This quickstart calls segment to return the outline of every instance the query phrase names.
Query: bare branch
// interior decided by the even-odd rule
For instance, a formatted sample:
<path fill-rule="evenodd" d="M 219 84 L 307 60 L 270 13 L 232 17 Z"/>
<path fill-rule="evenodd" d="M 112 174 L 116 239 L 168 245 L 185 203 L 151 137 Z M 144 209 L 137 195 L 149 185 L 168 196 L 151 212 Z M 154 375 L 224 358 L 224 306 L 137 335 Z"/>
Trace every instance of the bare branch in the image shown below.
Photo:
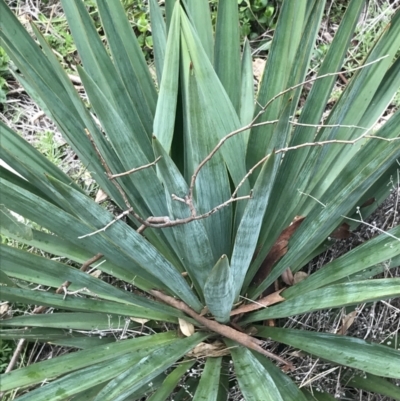
<path fill-rule="evenodd" d="M 326 205 L 316 198 L 311 195 L 298 190 L 298 192 L 302 195 L 310 197 L 312 199 L 317 202 L 324 207 L 325 209 Z"/>
<path fill-rule="evenodd" d="M 188 195 L 183 198 L 179 197 L 174 194 L 171 195 L 172 199 L 187 204 L 190 210 L 190 216 L 186 218 L 182 219 L 171 220 L 168 216 L 151 217 L 144 219 L 134 212 L 129 202 L 125 193 L 119 184 L 114 178 L 135 172 L 151 166 L 155 165 L 160 158 L 158 158 L 153 162 L 141 167 L 133 169 L 127 172 L 113 175 L 97 148 L 88 130 L 86 132 L 90 139 L 108 175 L 122 196 L 128 209 L 111 222 L 101 229 L 78 238 L 83 238 L 103 231 L 125 215 L 130 213 L 142 224 L 136 231 L 141 234 L 147 227 L 156 228 L 165 228 L 188 223 L 192 221 L 206 218 L 235 201 L 247 199 L 251 198 L 252 194 L 246 196 L 236 197 L 240 188 L 252 173 L 269 158 L 271 154 L 267 155 L 263 158 L 251 168 L 239 183 L 232 194 L 230 199 L 214 208 L 206 213 L 198 215 L 194 206 L 194 188 L 196 180 L 200 171 L 203 167 L 215 154 L 223 145 L 230 138 L 253 127 L 270 124 L 275 124 L 279 120 L 268 121 L 260 123 L 255 122 L 265 111 L 270 104 L 279 97 L 303 85 L 326 77 L 341 74 L 338 72 L 321 75 L 293 86 L 279 93 L 269 100 L 260 110 L 250 123 L 245 126 L 233 131 L 222 138 L 210 153 L 201 162 L 195 170 L 191 178 Z M 364 138 L 371 138 L 392 141 L 400 138 L 393 138 L 389 139 L 370 135 L 366 135 L 370 129 L 363 127 L 352 125 L 322 125 L 304 124 L 290 121 L 291 124 L 298 125 L 321 127 L 326 127 L 330 128 L 335 127 L 362 129 L 367 130 L 364 134 L 353 140 L 331 140 L 307 143 L 275 150 L 275 154 L 282 153 L 306 147 L 317 146 L 321 146 L 329 144 L 353 144 Z M 374 61 L 353 69 L 348 72 L 355 71 L 378 62 L 387 57 L 386 55 Z"/>
<path fill-rule="evenodd" d="M 100 229 L 97 230 L 88 234 L 83 235 L 78 237 L 78 239 L 81 239 L 103 232 L 113 224 L 118 221 L 132 212 L 132 208 L 130 208 L 122 213 L 116 217 L 110 222 L 105 226 Z"/>
<path fill-rule="evenodd" d="M 161 300 L 171 306 L 182 311 L 210 330 L 234 341 L 248 348 L 258 352 L 285 365 L 291 369 L 293 369 L 293 365 L 289 362 L 278 356 L 262 348 L 264 341 L 257 339 L 226 325 L 221 324 L 213 320 L 210 320 L 198 314 L 183 302 L 167 295 L 157 290 L 151 290 L 150 293 L 155 297 Z"/>
<path fill-rule="evenodd" d="M 376 136 L 364 134 L 352 140 L 331 140 L 305 143 L 290 147 L 283 148 L 279 149 L 274 152 L 276 154 L 281 153 L 285 153 L 292 150 L 295 150 L 306 147 L 322 146 L 330 144 L 347 144 L 352 145 L 361 140 L 362 139 L 368 139 L 366 138 L 373 139 L 384 140 L 390 142 L 400 140 L 400 137 L 392 138 L 384 138 Z M 271 153 L 264 157 L 252 167 L 249 171 L 244 177 L 235 190 L 235 194 L 240 187 L 249 176 L 253 173 L 255 169 L 262 165 L 264 162 L 268 160 L 271 155 Z"/>
<path fill-rule="evenodd" d="M 260 123 L 255 123 L 261 115 L 264 114 L 269 105 L 281 96 L 308 83 L 310 83 L 327 77 L 341 74 L 341 72 L 337 72 L 335 73 L 329 73 L 318 76 L 302 82 L 284 90 L 271 98 L 264 106 L 260 106 L 260 111 L 256 115 L 251 122 L 243 127 L 231 132 L 221 139 L 215 147 L 197 167 L 192 175 L 191 180 L 189 191 L 189 198 L 192 199 L 195 182 L 199 173 L 201 169 L 214 155 L 222 146 L 228 139 L 240 133 L 257 126 L 261 126 L 270 124 L 274 124 L 278 122 L 278 120 L 268 121 Z M 371 62 L 355 68 L 347 71 L 349 72 L 353 72 L 371 65 L 376 63 L 389 56 L 386 55 L 375 60 Z"/>
<path fill-rule="evenodd" d="M 198 216 L 194 207 L 191 189 L 189 189 L 189 195 L 184 198 L 179 197 L 173 194 L 171 196 L 173 200 L 187 204 L 192 214 L 187 218 L 172 220 L 167 216 L 154 217 L 152 216 L 144 220 L 139 217 L 138 219 L 142 224 L 136 232 L 141 233 L 148 227 L 155 228 L 166 228 L 189 223 L 196 220 L 200 220 L 208 217 L 217 212 L 221 209 L 236 201 L 251 199 L 252 193 L 246 196 L 236 197 L 240 188 L 251 174 L 271 156 L 271 152 L 263 158 L 252 167 L 238 184 L 231 196 L 231 198 L 207 212 Z M 371 135 L 367 135 L 367 132 L 352 140 L 331 140 L 305 143 L 290 147 L 282 148 L 275 151 L 274 154 L 284 153 L 306 147 L 323 146 L 331 144 L 345 144 L 352 145 L 363 139 L 374 139 L 390 141 L 400 140 L 400 137 L 392 138 L 385 138 Z M 78 238 L 84 238 L 106 230 L 107 228 L 127 214 L 132 213 L 132 207 L 118 216 L 104 227 L 94 232 L 84 235 Z M 194 186 L 194 180 L 197 175 L 192 175 L 192 183 Z M 350 126 L 354 128 L 366 129 L 362 127 Z M 203 165 L 204 160 L 199 166 Z M 224 139 L 228 139 L 226 136 Z M 210 152 L 210 158 L 212 157 Z"/>
<path fill-rule="evenodd" d="M 271 98 L 260 111 L 253 120 L 254 121 L 258 119 L 262 115 L 272 102 L 273 102 L 279 97 L 285 94 L 306 84 L 328 77 L 342 74 L 342 72 L 336 72 L 334 73 L 329 73 L 318 76 L 302 82 L 284 90 Z M 347 72 L 353 72 L 374 64 L 388 57 L 388 54 L 375 60 L 355 68 L 347 70 Z"/>
<path fill-rule="evenodd" d="M 142 224 L 144 224 L 144 220 L 134 211 L 132 206 L 130 204 L 125 192 L 120 185 L 117 180 L 114 179 L 111 171 L 96 145 L 88 129 L 85 129 L 85 131 L 98 157 L 108 176 L 121 195 L 127 208 L 134 217 Z"/>
<path fill-rule="evenodd" d="M 329 125 L 325 124 L 313 124 L 299 123 L 294 121 L 290 121 L 289 123 L 296 126 L 314 127 L 319 128 L 346 128 L 361 129 L 367 131 L 368 131 L 372 128 L 368 128 L 355 125 L 351 125 L 333 124 Z"/>
<path fill-rule="evenodd" d="M 156 160 L 148 164 L 135 168 L 132 169 L 126 172 L 117 174 L 109 175 L 110 180 L 111 179 L 127 175 L 137 172 L 155 165 L 161 158 L 161 156 L 159 156 Z"/>
<path fill-rule="evenodd" d="M 381 233 L 386 235 L 400 242 L 400 238 L 397 237 L 392 234 L 377 227 L 376 226 L 366 222 L 362 220 L 359 220 L 347 217 L 342 215 L 342 217 L 348 220 L 349 220 L 360 223 L 372 228 L 377 231 L 381 232 Z"/>
<path fill-rule="evenodd" d="M 80 269 L 81 272 L 86 272 L 91 265 L 103 257 L 104 255 L 100 253 L 99 253 L 94 256 L 83 263 Z M 55 293 L 58 294 L 65 293 L 65 292 L 71 284 L 71 282 L 70 281 L 66 281 L 58 287 Z M 43 313 L 47 308 L 48 307 L 40 306 L 42 307 L 35 308 L 33 312 L 35 314 Z"/>

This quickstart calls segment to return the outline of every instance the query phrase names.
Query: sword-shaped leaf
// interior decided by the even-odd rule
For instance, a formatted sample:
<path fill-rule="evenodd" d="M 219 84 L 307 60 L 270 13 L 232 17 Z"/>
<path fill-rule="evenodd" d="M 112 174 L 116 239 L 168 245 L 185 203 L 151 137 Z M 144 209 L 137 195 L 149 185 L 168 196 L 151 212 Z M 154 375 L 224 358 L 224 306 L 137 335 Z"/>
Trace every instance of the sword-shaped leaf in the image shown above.
<path fill-rule="evenodd" d="M 274 340 L 300 349 L 323 359 L 354 368 L 373 374 L 386 377 L 396 378 L 400 378 L 400 363 L 399 365 L 400 352 L 389 347 L 378 344 L 370 343 L 362 340 L 341 335 L 312 332 L 308 331 L 283 328 L 257 326 L 259 336 L 270 338 Z"/>
<path fill-rule="evenodd" d="M 232 271 L 229 265 L 229 261 L 226 255 L 222 255 L 221 257 L 211 271 L 204 286 L 204 295 L 207 307 L 211 313 L 212 313 L 216 320 L 222 323 L 229 321 L 230 315 L 234 300 L 234 287 Z"/>

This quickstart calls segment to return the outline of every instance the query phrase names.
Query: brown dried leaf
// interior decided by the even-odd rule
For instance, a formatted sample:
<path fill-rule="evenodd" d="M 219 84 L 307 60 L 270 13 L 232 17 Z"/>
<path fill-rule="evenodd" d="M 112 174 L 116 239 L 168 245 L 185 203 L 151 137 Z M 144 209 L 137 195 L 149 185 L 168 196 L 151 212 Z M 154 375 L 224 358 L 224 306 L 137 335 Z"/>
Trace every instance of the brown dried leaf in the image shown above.
<path fill-rule="evenodd" d="M 349 224 L 345 223 L 344 223 L 336 229 L 330 236 L 331 237 L 337 239 L 346 239 L 350 237 L 351 236 L 351 232 L 349 231 L 350 227 Z"/>
<path fill-rule="evenodd" d="M 275 304 L 281 302 L 285 300 L 280 294 L 283 290 L 283 289 L 280 290 L 271 294 L 252 303 L 241 306 L 238 308 L 231 311 L 230 316 L 238 315 L 239 314 L 246 313 Z"/>
<path fill-rule="evenodd" d="M 178 318 L 179 322 L 180 329 L 183 335 L 187 337 L 188 337 L 194 334 L 195 330 L 194 325 L 184 320 L 185 319 Z"/>
<path fill-rule="evenodd" d="M 304 272 L 300 271 L 294 274 L 293 281 L 293 285 L 298 283 L 302 281 L 308 277 L 308 274 Z"/>
<path fill-rule="evenodd" d="M 259 83 L 261 80 L 264 69 L 265 68 L 266 60 L 259 58 L 255 58 L 253 62 L 253 72 L 254 76 Z"/>
<path fill-rule="evenodd" d="M 373 197 L 369 199 L 364 202 L 361 206 L 361 208 L 367 207 L 368 206 L 374 203 L 377 200 Z"/>
<path fill-rule="evenodd" d="M 230 354 L 230 352 L 223 343 L 219 341 L 215 341 L 214 343 L 210 344 L 202 342 L 197 345 L 194 349 L 190 351 L 187 355 L 192 358 L 213 357 L 218 357 L 228 355 Z"/>
<path fill-rule="evenodd" d="M 299 226 L 304 221 L 305 217 L 301 216 L 296 216 L 292 222 L 288 227 L 283 230 L 261 265 L 258 271 L 253 280 L 253 284 L 257 286 L 265 280 L 269 274 L 274 264 L 285 255 L 288 249 L 287 246 L 289 241 L 291 237 Z"/>
<path fill-rule="evenodd" d="M 250 336 L 254 336 L 258 333 L 258 329 L 257 328 L 253 326 L 248 326 L 250 327 L 246 328 L 245 333 L 249 335 Z"/>
<path fill-rule="evenodd" d="M 288 268 L 282 273 L 281 277 L 283 282 L 288 285 L 291 286 L 294 284 L 294 277 L 292 272 L 290 268 Z"/>
<path fill-rule="evenodd" d="M 7 302 L 0 304 L 0 315 L 2 315 L 8 312 L 9 308 L 9 304 Z"/>
<path fill-rule="evenodd" d="M 342 326 L 338 329 L 336 333 L 340 335 L 344 335 L 346 334 L 348 330 L 354 322 L 355 319 L 357 315 L 357 311 L 354 311 L 346 315 L 342 318 Z"/>
<path fill-rule="evenodd" d="M 96 195 L 95 200 L 96 203 L 100 203 L 108 198 L 108 195 L 101 189 L 99 189 Z"/>
<path fill-rule="evenodd" d="M 100 278 L 98 277 L 100 276 L 102 272 L 99 270 L 98 269 L 94 270 L 94 271 L 90 273 L 90 275 L 96 278 Z"/>
<path fill-rule="evenodd" d="M 149 321 L 148 319 L 139 318 L 131 317 L 130 316 L 130 320 L 131 320 L 140 324 L 143 325 Z"/>

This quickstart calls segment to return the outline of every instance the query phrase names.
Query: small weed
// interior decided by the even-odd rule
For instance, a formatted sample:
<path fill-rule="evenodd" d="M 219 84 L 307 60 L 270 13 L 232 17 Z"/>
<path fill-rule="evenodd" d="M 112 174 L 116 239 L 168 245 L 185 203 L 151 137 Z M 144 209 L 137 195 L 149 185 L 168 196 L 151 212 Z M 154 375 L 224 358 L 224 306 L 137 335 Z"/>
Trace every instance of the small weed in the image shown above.
<path fill-rule="evenodd" d="M 9 58 L 2 47 L 0 47 L 0 104 L 5 102 L 8 89 L 8 85 L 7 84 L 6 79 L 10 74 L 8 65 L 9 61 Z"/>
<path fill-rule="evenodd" d="M 0 373 L 4 373 L 6 369 L 14 351 L 14 345 L 12 341 L 0 340 Z"/>
<path fill-rule="evenodd" d="M 54 137 L 54 133 L 50 131 L 45 131 L 41 133 L 38 133 L 37 140 L 35 147 L 43 154 L 53 163 L 60 166 L 62 160 L 61 159 L 63 155 L 62 145 L 57 142 Z"/>

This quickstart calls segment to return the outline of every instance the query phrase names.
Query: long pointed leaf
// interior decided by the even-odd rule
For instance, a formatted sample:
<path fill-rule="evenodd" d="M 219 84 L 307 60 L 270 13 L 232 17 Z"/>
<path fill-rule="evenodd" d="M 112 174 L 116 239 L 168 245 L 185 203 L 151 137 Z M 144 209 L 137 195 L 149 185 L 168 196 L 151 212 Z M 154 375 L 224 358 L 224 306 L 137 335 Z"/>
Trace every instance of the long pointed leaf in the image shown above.
<path fill-rule="evenodd" d="M 216 358 L 210 357 L 212 358 L 207 358 L 205 366 L 201 376 L 200 381 L 193 398 L 193 401 L 201 401 L 205 400 L 210 401 L 217 401 L 221 369 L 222 359 L 221 357 Z"/>
<path fill-rule="evenodd" d="M 166 54 L 163 66 L 164 73 L 163 78 L 160 83 L 160 90 L 153 127 L 154 134 L 163 146 L 167 153 L 170 153 L 172 141 L 174 133 L 177 104 L 178 91 L 179 73 L 180 29 L 180 11 L 178 2 L 173 14 L 166 45 Z"/>
<path fill-rule="evenodd" d="M 324 359 L 343 365 L 352 367 L 366 372 L 385 377 L 400 378 L 400 366 L 399 361 L 400 355 L 399 351 L 390 348 L 382 345 L 370 343 L 365 341 L 340 335 L 310 332 L 302 330 L 287 329 L 257 326 L 258 334 L 263 337 L 267 337 L 303 350 Z"/>
<path fill-rule="evenodd" d="M 382 300 L 400 296 L 400 278 L 392 278 L 390 279 L 379 279 L 337 284 L 314 290 L 290 299 L 280 304 L 249 315 L 242 321 L 251 322 L 268 319 L 280 318 L 318 310 L 339 307 L 349 305 L 354 305 L 378 300 Z"/>
<path fill-rule="evenodd" d="M 202 221 L 192 221 L 192 222 L 174 227 L 174 233 L 179 249 L 179 255 L 185 268 L 192 280 L 199 294 L 201 294 L 208 275 L 211 270 L 214 263 L 212 248 Z M 161 157 L 157 164 L 157 170 L 163 183 L 166 194 L 167 203 L 171 219 L 181 219 L 190 217 L 190 210 L 188 205 L 182 202 L 172 199 L 173 194 L 183 199 L 189 192 L 189 188 L 186 182 L 176 166 L 156 138 L 153 141 L 154 151 L 156 157 Z"/>
<path fill-rule="evenodd" d="M 151 349 L 176 340 L 177 336 L 174 332 L 170 331 L 162 334 L 141 337 L 99 346 L 94 354 L 92 349 L 62 355 L 56 358 L 51 359 L 36 363 L 24 368 L 9 372 L 0 376 L 3 392 L 18 387 L 23 387 L 37 383 L 39 383 L 47 378 L 57 376 L 84 368 L 96 363 L 110 360 L 131 353 L 137 353 L 139 358 L 145 356 Z"/>
<path fill-rule="evenodd" d="M 208 334 L 201 333 L 197 333 L 189 337 L 165 346 L 143 358 L 139 363 L 118 376 L 107 385 L 97 396 L 94 401 L 122 401 L 139 388 L 146 384 L 159 374 L 164 371 L 189 351 L 200 342 L 208 337 Z"/>
<path fill-rule="evenodd" d="M 222 255 L 221 257 L 211 271 L 204 286 L 204 294 L 206 305 L 217 321 L 224 323 L 228 322 L 230 318 L 230 312 L 232 308 L 235 296 L 234 292 L 233 277 L 229 264 L 229 261 L 226 255 Z"/>
<path fill-rule="evenodd" d="M 107 236 L 111 239 L 124 238 L 129 244 L 129 248 L 134 255 L 137 262 L 141 265 L 143 269 L 154 275 L 158 275 L 162 272 L 163 281 L 172 291 L 194 309 L 201 310 L 202 308 L 201 304 L 177 269 L 167 260 L 139 234 L 124 223 L 117 221 L 109 227 L 105 233 L 99 233 L 100 236 Z M 97 229 L 104 227 L 114 219 L 102 207 L 98 205 L 88 197 L 73 190 L 69 187 L 56 180 L 49 178 L 52 184 L 63 197 L 78 213 L 79 217 L 91 224 L 93 228 Z"/>

